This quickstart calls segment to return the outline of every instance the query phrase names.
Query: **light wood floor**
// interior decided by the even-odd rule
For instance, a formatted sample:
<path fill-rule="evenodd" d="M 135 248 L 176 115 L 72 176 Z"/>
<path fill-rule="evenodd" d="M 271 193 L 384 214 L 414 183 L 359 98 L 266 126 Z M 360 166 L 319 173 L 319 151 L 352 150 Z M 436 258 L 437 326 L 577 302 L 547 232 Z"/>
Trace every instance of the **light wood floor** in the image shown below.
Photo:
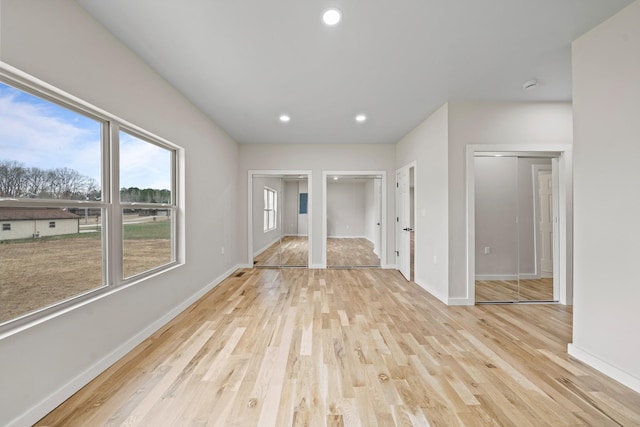
<path fill-rule="evenodd" d="M 299 236 L 285 236 L 281 241 L 277 242 L 272 245 L 259 255 L 254 258 L 254 266 L 294 266 L 299 267 L 308 265 L 308 238 Z"/>
<path fill-rule="evenodd" d="M 501 280 L 486 281 L 476 280 L 475 285 L 477 302 L 498 301 L 553 301 L 553 278 L 544 278 L 542 279 Z"/>
<path fill-rule="evenodd" d="M 327 266 L 332 267 L 380 267 L 380 259 L 374 252 L 374 246 L 372 242 L 364 238 L 327 238 Z"/>
<path fill-rule="evenodd" d="M 447 307 L 395 271 L 375 269 L 363 270 L 249 269 L 237 272 L 39 422 L 37 426 L 292 426 L 541 426 L 640 426 L 640 395 L 567 356 L 566 348 L 571 339 L 571 308 L 559 305 L 515 305 Z"/>

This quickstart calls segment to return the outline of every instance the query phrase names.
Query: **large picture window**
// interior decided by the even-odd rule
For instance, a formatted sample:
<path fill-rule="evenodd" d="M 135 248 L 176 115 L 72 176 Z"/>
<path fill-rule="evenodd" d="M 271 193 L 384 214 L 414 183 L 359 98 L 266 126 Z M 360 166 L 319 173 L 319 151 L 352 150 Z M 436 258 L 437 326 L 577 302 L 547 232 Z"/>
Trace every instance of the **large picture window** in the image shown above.
<path fill-rule="evenodd" d="M 0 221 L 3 225 L 0 237 L 0 328 L 10 327 L 14 322 L 57 310 L 61 307 L 168 267 L 176 262 L 176 181 L 177 147 L 82 102 L 1 67 L 0 72 Z"/>

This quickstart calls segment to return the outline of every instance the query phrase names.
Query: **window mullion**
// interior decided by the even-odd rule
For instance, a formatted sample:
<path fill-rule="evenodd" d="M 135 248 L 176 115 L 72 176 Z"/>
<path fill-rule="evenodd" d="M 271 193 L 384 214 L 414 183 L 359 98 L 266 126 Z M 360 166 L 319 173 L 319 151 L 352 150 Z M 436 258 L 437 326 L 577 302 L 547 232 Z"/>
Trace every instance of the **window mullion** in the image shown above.
<path fill-rule="evenodd" d="M 108 234 L 109 238 L 106 252 L 110 258 L 107 263 L 108 271 L 110 275 L 108 284 L 118 286 L 123 280 L 123 249 L 122 210 L 120 203 L 120 196 L 119 192 L 120 184 L 120 153 L 119 134 L 120 130 L 118 124 L 112 122 L 110 125 L 109 140 L 110 150 L 110 160 L 109 169 L 110 173 L 109 188 L 109 205 L 107 219 Z"/>

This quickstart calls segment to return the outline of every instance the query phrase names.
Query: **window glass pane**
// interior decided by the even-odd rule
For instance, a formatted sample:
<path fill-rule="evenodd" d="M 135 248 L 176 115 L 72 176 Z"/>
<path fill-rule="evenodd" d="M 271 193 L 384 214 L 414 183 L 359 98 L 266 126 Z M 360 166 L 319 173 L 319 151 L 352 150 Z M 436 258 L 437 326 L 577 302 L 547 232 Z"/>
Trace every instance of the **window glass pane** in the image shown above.
<path fill-rule="evenodd" d="M 0 197 L 21 198 L 66 199 L 80 200 L 101 198 L 101 123 L 88 117 L 17 89 L 0 82 Z"/>
<path fill-rule="evenodd" d="M 0 221 L 4 224 L 0 236 L 0 323 L 4 322 L 36 310 L 49 306 L 103 285 L 103 276 L 102 213 L 101 209 L 18 208 L 8 207 L 0 207 Z M 53 219 L 56 225 L 54 229 L 49 226 Z"/>
<path fill-rule="evenodd" d="M 120 196 L 122 202 L 155 203 L 171 203 L 172 151 L 146 141 L 125 132 L 120 132 Z"/>
<path fill-rule="evenodd" d="M 123 209 L 123 270 L 125 279 L 149 270 L 172 262 L 172 217 L 173 211 L 169 209 Z"/>

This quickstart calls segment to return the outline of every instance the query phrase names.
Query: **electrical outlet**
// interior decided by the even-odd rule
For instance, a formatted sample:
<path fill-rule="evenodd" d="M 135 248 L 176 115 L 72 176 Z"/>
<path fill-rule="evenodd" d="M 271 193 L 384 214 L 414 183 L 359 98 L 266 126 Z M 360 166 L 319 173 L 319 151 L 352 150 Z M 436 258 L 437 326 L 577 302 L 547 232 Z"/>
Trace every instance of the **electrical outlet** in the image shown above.
<path fill-rule="evenodd" d="M 484 246 L 484 254 L 487 255 L 491 253 L 491 248 L 490 246 L 486 246 L 485 248 Z"/>
<path fill-rule="evenodd" d="M 225 252 L 225 248 L 223 247 L 221 247 L 221 254 L 224 254 Z"/>

